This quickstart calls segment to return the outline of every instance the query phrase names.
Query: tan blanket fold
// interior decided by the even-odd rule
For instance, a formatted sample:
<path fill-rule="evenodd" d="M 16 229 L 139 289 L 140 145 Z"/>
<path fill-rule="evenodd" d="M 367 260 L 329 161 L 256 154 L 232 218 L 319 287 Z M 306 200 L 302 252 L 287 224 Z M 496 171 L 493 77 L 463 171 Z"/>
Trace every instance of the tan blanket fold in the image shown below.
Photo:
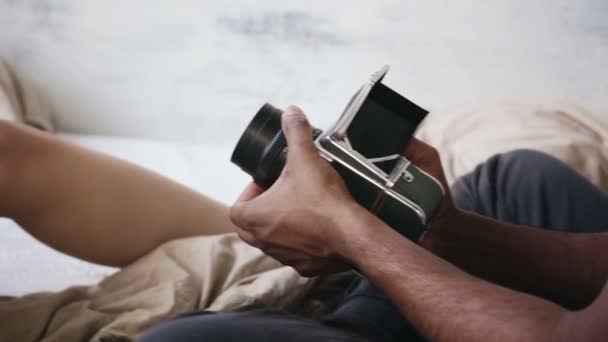
<path fill-rule="evenodd" d="M 545 152 L 561 160 L 572 167 L 601 189 L 608 190 L 608 112 L 593 112 L 581 106 L 559 101 L 539 101 L 503 100 L 485 104 L 443 107 L 433 109 L 416 134 L 419 138 L 430 143 L 437 148 L 440 153 L 448 182 L 451 183 L 464 174 L 473 170 L 475 166 L 496 154 L 519 149 L 533 149 Z"/>
<path fill-rule="evenodd" d="M 44 293 L 16 298 L 0 298 L 0 341 L 91 341 L 100 342 L 107 340 L 129 341 L 151 326 L 182 313 L 197 310 L 228 311 L 263 306 L 278 308 L 297 307 L 319 309 L 315 295 L 309 295 L 314 286 L 333 281 L 329 279 L 300 277 L 292 268 L 286 267 L 244 243 L 233 234 L 183 239 L 165 244 L 133 264 L 102 281 L 99 285 L 74 287 L 58 293 Z M 303 294 L 309 294 L 304 302 Z"/>
<path fill-rule="evenodd" d="M 54 127 L 52 121 L 50 108 L 48 104 L 31 83 L 27 81 L 24 77 L 18 77 L 17 73 L 11 68 L 7 62 L 0 57 L 0 119 L 4 119 L 22 122 L 47 131 L 54 131 Z"/>

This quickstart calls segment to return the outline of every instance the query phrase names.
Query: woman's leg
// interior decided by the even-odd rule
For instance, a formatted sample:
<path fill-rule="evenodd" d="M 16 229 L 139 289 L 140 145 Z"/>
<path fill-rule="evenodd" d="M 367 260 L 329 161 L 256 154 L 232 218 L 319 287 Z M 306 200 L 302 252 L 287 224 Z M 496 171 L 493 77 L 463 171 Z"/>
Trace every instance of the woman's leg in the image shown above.
<path fill-rule="evenodd" d="M 229 218 L 227 207 L 157 174 L 126 162 L 70 144 L 48 134 L 22 125 L 0 120 L 0 216 L 10 217 L 36 238 L 59 251 L 89 261 L 112 266 L 122 266 L 127 264 L 166 241 L 187 236 L 225 233 L 234 230 Z"/>

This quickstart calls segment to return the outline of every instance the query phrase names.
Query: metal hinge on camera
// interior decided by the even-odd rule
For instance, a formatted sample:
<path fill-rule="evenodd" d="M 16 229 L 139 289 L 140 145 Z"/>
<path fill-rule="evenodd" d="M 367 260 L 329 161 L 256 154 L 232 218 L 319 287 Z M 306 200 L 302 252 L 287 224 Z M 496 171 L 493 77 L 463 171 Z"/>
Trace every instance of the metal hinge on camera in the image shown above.
<path fill-rule="evenodd" d="M 401 155 L 397 154 L 393 155 L 379 158 L 368 159 L 373 163 L 377 163 L 397 159 L 397 163 L 391 172 L 386 178 L 385 187 L 392 188 L 398 180 L 402 177 L 410 184 L 414 179 L 414 175 L 407 169 L 412 165 L 411 161 L 410 161 Z"/>
<path fill-rule="evenodd" d="M 412 173 L 407 169 L 413 164 L 409 160 L 400 155 L 396 165 L 390 174 L 388 175 L 386 185 L 392 188 L 397 181 L 402 177 L 409 183 L 414 182 L 414 177 Z"/>

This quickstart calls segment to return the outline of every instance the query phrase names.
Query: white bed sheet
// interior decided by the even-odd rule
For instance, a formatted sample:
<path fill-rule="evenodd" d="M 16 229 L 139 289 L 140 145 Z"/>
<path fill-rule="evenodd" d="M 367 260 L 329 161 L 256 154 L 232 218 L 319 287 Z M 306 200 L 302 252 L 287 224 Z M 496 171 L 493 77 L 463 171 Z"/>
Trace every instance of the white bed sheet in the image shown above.
<path fill-rule="evenodd" d="M 248 176 L 229 162 L 230 154 L 234 146 L 206 146 L 134 139 L 67 134 L 60 134 L 63 138 L 89 148 L 122 158 L 158 172 L 225 203 L 231 203 L 248 181 Z M 33 292 L 58 290 L 73 285 L 93 284 L 116 269 L 87 263 L 57 252 L 35 240 L 9 219 L 0 219 L 0 295 L 21 295 Z"/>

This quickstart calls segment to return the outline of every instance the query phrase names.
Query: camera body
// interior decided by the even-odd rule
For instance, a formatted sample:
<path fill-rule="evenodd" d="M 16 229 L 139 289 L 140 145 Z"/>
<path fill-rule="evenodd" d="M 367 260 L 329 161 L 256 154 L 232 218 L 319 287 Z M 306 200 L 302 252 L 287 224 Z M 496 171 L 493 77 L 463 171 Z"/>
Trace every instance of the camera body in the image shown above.
<path fill-rule="evenodd" d="M 423 233 L 428 222 L 438 210 L 445 193 L 440 182 L 407 160 L 403 154 L 418 125 L 428 112 L 381 83 L 388 70 L 388 65 L 377 72 L 358 90 L 334 125 L 324 131 L 313 129 L 314 142 L 321 156 L 325 159 L 338 171 L 355 200 L 394 229 L 411 240 L 417 241 Z M 279 176 L 286 161 L 287 148 L 280 121 L 281 111 L 266 103 L 256 115 L 237 144 L 231 160 L 252 176 L 257 184 L 265 188 L 270 187 Z"/>

